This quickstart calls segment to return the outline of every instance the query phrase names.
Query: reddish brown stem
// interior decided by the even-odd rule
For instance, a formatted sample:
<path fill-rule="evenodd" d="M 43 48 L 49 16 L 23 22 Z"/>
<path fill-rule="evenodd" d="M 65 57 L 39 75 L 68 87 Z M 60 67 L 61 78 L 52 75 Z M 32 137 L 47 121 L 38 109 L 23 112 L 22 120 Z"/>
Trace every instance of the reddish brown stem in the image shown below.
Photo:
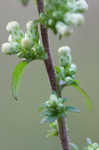
<path fill-rule="evenodd" d="M 57 90 L 58 88 L 56 82 L 56 77 L 54 69 L 54 67 L 51 55 L 51 51 L 49 46 L 48 33 L 47 29 L 44 27 L 45 26 L 41 24 L 40 26 L 41 34 L 43 45 L 47 54 L 48 54 L 48 59 L 44 61 L 48 75 L 51 87 L 51 89 L 57 92 L 59 90 Z M 62 147 L 62 150 L 69 150 L 69 145 L 67 133 L 66 126 L 65 127 L 66 122 L 64 117 L 62 117 L 58 119 L 59 135 Z M 40 13 L 44 12 L 44 7 L 43 0 L 37 0 L 37 5 L 39 14 L 40 16 Z M 56 93 L 59 95 L 60 97 L 60 93 Z"/>

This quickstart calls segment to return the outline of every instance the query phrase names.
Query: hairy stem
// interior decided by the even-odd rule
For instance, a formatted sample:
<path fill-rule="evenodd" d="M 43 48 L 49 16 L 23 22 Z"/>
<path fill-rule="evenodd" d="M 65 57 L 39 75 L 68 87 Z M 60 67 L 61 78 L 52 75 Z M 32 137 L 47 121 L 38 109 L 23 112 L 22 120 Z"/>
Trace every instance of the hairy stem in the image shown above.
<path fill-rule="evenodd" d="M 43 45 L 47 54 L 48 54 L 48 59 L 44 61 L 45 65 L 48 75 L 51 87 L 51 89 L 57 92 L 59 90 L 57 90 L 58 88 L 56 82 L 56 77 L 54 69 L 54 66 L 51 55 L 51 51 L 49 45 L 48 34 L 47 30 L 44 26 L 44 25 L 41 24 L 40 26 L 41 34 Z M 67 133 L 66 126 L 65 127 L 66 121 L 64 117 L 62 117 L 58 119 L 59 135 L 62 147 L 62 150 L 69 150 L 69 145 Z M 37 6 L 39 14 L 40 16 L 40 13 L 44 12 L 44 7 L 43 0 L 37 0 Z M 56 93 L 59 95 L 60 95 L 60 93 Z"/>

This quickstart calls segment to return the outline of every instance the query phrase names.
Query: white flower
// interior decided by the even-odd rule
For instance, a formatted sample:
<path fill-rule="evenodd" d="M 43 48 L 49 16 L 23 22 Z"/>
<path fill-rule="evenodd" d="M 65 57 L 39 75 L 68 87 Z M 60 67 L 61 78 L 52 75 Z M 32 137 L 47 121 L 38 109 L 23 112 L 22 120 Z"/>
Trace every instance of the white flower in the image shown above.
<path fill-rule="evenodd" d="M 71 64 L 71 66 L 69 70 L 71 73 L 72 74 L 76 73 L 77 69 L 77 66 L 75 64 Z"/>
<path fill-rule="evenodd" d="M 2 44 L 1 51 L 6 54 L 8 54 L 10 50 L 11 45 L 9 45 L 11 44 L 7 42 L 7 43 Z"/>
<path fill-rule="evenodd" d="M 84 0 L 78 0 L 76 3 L 76 5 L 77 9 L 78 9 L 83 12 L 88 10 L 88 5 L 86 1 Z"/>
<path fill-rule="evenodd" d="M 51 100 L 54 101 L 52 100 L 57 101 L 57 96 L 53 94 L 50 96 L 50 100 Z"/>
<path fill-rule="evenodd" d="M 22 39 L 21 44 L 23 48 L 27 49 L 32 48 L 33 44 L 33 42 L 30 38 L 26 37 Z"/>
<path fill-rule="evenodd" d="M 33 25 L 33 21 L 29 21 L 26 25 L 26 29 L 29 30 L 31 30 Z"/>
<path fill-rule="evenodd" d="M 72 28 L 66 25 L 62 22 L 57 22 L 56 27 L 57 32 L 61 35 L 71 35 L 72 31 L 73 32 Z"/>
<path fill-rule="evenodd" d="M 73 9 L 75 5 L 75 0 L 70 1 L 70 0 L 66 2 L 66 4 L 69 8 Z"/>
<path fill-rule="evenodd" d="M 18 46 L 16 42 L 11 43 L 7 42 L 3 44 L 2 43 L 1 51 L 6 54 L 10 54 L 8 55 L 12 54 L 15 54 L 17 51 L 17 46 Z"/>
<path fill-rule="evenodd" d="M 72 82 L 74 80 L 72 78 L 68 76 L 68 77 L 65 78 L 65 81 L 68 82 Z"/>
<path fill-rule="evenodd" d="M 71 69 L 73 70 L 77 70 L 77 66 L 75 64 L 71 64 Z"/>
<path fill-rule="evenodd" d="M 77 26 L 78 26 L 84 23 L 84 16 L 82 14 L 78 13 L 67 13 L 66 15 L 65 13 L 64 21 L 67 22 L 72 25 Z"/>
<path fill-rule="evenodd" d="M 71 50 L 71 48 L 67 46 L 63 46 L 65 47 L 60 47 L 58 51 L 59 53 L 63 55 L 66 54 L 68 54 L 66 55 L 70 54 Z"/>
<path fill-rule="evenodd" d="M 52 25 L 53 21 L 54 20 L 50 19 L 48 21 L 48 25 Z"/>
<path fill-rule="evenodd" d="M 17 30 L 18 28 L 19 30 L 19 26 L 18 22 L 14 21 L 8 23 L 6 28 L 8 32 L 12 32 Z"/>

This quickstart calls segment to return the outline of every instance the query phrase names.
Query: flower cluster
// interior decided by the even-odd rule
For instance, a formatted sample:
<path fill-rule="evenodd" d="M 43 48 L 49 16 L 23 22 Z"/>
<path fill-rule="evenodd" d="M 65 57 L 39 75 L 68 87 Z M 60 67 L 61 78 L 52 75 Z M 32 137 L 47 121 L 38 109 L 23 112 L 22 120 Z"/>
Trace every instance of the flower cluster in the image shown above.
<path fill-rule="evenodd" d="M 76 107 L 70 106 L 65 106 L 64 103 L 67 99 L 63 97 L 59 97 L 54 93 L 55 94 L 51 94 L 51 97 L 50 95 L 49 100 L 44 103 L 41 107 L 42 112 L 41 113 L 41 117 L 43 117 L 43 120 L 41 121 L 42 123 L 45 122 L 53 122 L 59 118 L 63 116 L 65 116 L 68 114 L 66 113 L 70 111 L 73 112 L 79 112 L 79 111 Z"/>
<path fill-rule="evenodd" d="M 84 0 L 46 0 L 45 3 L 45 12 L 43 13 L 41 13 L 40 18 L 41 23 L 45 25 L 46 27 L 51 29 L 54 33 L 58 33 L 59 35 L 60 36 L 67 35 L 67 36 L 72 34 L 74 27 L 76 27 L 84 23 L 84 18 L 83 13 L 88 10 L 88 5 L 86 1 Z"/>
<path fill-rule="evenodd" d="M 57 81 L 60 85 L 71 85 L 77 83 L 76 79 L 75 81 L 75 76 L 77 69 L 76 65 L 74 64 L 72 64 L 71 49 L 67 46 L 59 48 L 58 53 L 59 51 L 60 57 L 60 66 L 56 66 L 55 68 Z"/>
<path fill-rule="evenodd" d="M 42 45 L 40 43 L 39 39 L 38 28 L 36 24 L 32 21 L 28 22 L 26 26 L 26 32 L 24 33 L 21 29 L 19 25 L 16 21 L 12 21 L 14 22 L 9 22 L 6 28 L 9 33 L 8 42 L 7 42 L 3 44 L 2 43 L 2 47 L 1 49 L 3 53 L 10 55 L 15 54 L 20 58 L 24 58 L 26 60 L 31 61 L 35 59 L 45 59 L 47 56 Z"/>

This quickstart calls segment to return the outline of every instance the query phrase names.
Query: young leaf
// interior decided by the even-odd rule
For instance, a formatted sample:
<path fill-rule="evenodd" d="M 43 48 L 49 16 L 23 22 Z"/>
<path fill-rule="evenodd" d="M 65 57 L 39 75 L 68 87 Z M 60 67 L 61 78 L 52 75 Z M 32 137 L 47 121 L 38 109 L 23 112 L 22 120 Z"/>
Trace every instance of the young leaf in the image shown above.
<path fill-rule="evenodd" d="M 77 113 L 81 111 L 77 108 L 73 106 L 67 106 L 66 105 L 65 110 L 71 112 L 76 112 Z"/>
<path fill-rule="evenodd" d="M 85 90 L 80 87 L 81 86 L 74 84 L 76 85 L 73 84 L 72 86 L 75 88 L 84 96 L 90 110 L 92 110 L 92 103 L 89 96 L 88 95 Z"/>
<path fill-rule="evenodd" d="M 27 62 L 25 61 L 23 61 L 18 64 L 16 66 L 12 75 L 12 93 L 13 97 L 17 100 L 18 99 L 17 96 L 17 92 L 19 84 L 20 79 L 22 75 L 22 73 L 24 69 L 27 64 Z"/>

